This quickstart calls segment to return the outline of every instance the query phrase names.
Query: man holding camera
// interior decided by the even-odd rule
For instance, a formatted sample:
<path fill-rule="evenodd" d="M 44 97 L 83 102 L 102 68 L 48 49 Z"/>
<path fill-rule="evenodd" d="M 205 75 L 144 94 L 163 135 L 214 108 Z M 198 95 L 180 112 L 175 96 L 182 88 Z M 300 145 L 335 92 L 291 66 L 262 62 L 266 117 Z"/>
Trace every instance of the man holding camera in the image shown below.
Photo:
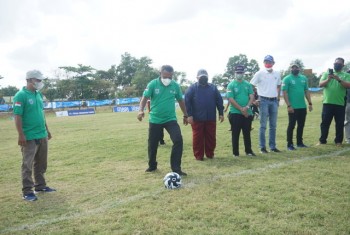
<path fill-rule="evenodd" d="M 336 58 L 334 65 L 334 70 L 329 68 L 328 72 L 323 73 L 322 77 L 320 80 L 319 86 L 324 88 L 323 91 L 323 98 L 322 121 L 320 126 L 321 132 L 321 136 L 320 136 L 318 145 L 327 143 L 327 139 L 329 131 L 329 128 L 334 116 L 336 130 L 334 142 L 338 147 L 342 146 L 344 135 L 345 104 L 346 89 L 350 87 L 350 75 L 342 71 L 345 62 L 343 58 Z"/>

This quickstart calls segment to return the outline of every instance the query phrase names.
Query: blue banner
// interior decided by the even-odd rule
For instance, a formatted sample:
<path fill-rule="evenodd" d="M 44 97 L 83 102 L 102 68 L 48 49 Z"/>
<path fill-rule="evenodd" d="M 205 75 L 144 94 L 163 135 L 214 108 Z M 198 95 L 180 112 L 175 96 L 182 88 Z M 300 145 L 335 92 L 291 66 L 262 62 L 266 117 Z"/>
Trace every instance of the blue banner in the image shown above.
<path fill-rule="evenodd" d="M 118 105 L 125 104 L 138 103 L 140 102 L 140 98 L 136 97 L 132 98 L 124 98 L 116 99 L 116 104 Z"/>
<path fill-rule="evenodd" d="M 134 112 L 139 111 L 139 106 L 117 106 L 113 107 L 113 112 Z"/>
<path fill-rule="evenodd" d="M 97 106 L 110 105 L 112 104 L 113 100 L 90 100 L 88 101 L 87 102 L 87 106 Z"/>
<path fill-rule="evenodd" d="M 73 116 L 84 115 L 95 114 L 95 110 L 92 108 L 88 108 L 90 109 L 73 110 L 68 110 L 68 116 Z"/>
<path fill-rule="evenodd" d="M 8 112 L 12 106 L 7 104 L 2 104 L 4 105 L 0 105 L 0 111 L 3 112 Z"/>

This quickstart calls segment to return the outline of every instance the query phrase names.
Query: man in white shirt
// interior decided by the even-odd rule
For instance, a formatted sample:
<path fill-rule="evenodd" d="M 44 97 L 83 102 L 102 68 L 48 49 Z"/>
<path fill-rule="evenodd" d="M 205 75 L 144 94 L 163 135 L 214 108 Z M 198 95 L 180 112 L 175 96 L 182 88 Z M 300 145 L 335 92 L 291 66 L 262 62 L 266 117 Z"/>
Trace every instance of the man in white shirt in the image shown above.
<path fill-rule="evenodd" d="M 279 72 L 273 70 L 273 65 L 275 64 L 274 59 L 271 55 L 267 55 L 264 59 L 264 64 L 265 68 L 257 72 L 254 76 L 250 83 L 256 87 L 259 98 L 258 100 L 260 108 L 260 121 L 259 138 L 260 152 L 264 154 L 268 153 L 266 148 L 265 131 L 266 133 L 267 120 L 269 120 L 269 146 L 272 152 L 281 152 L 276 147 L 276 136 L 277 118 L 279 101 L 280 97 L 281 79 Z"/>

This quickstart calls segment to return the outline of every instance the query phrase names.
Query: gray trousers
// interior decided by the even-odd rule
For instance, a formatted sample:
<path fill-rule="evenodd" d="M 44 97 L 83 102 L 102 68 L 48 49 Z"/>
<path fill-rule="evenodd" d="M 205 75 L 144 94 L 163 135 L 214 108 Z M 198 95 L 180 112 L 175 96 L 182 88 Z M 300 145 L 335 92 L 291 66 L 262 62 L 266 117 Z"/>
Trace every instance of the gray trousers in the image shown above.
<path fill-rule="evenodd" d="M 345 141 L 346 143 L 350 143 L 350 103 L 349 101 L 346 105 L 345 116 L 344 128 L 345 136 Z"/>
<path fill-rule="evenodd" d="M 46 187 L 46 182 L 44 177 L 44 173 L 46 172 L 47 167 L 48 145 L 48 138 L 42 138 L 44 139 L 32 140 L 27 141 L 26 146 L 22 146 L 21 148 L 23 160 L 22 158 L 22 165 L 21 169 L 22 177 L 22 186 L 23 186 L 22 190 L 23 194 L 33 193 L 33 187 L 38 190 L 42 189 Z M 32 175 L 34 175 L 34 182 L 32 176 Z"/>

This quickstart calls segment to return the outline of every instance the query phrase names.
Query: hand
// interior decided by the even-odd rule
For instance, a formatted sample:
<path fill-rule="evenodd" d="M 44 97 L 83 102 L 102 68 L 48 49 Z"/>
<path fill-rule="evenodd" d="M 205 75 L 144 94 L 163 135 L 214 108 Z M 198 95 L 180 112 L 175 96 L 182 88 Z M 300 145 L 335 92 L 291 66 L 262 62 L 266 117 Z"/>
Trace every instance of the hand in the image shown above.
<path fill-rule="evenodd" d="M 193 123 L 193 116 L 189 116 L 187 119 L 187 122 L 192 125 Z"/>
<path fill-rule="evenodd" d="M 224 116 L 219 116 L 219 120 L 221 124 L 224 120 Z"/>
<path fill-rule="evenodd" d="M 51 133 L 48 131 L 47 130 L 48 134 L 48 139 L 49 141 L 52 137 Z"/>
<path fill-rule="evenodd" d="M 313 106 L 311 105 L 309 105 L 309 111 L 310 113 L 313 109 Z"/>
<path fill-rule="evenodd" d="M 339 82 L 341 80 L 337 75 L 333 75 L 333 79 L 337 80 Z"/>
<path fill-rule="evenodd" d="M 186 125 L 188 124 L 188 118 L 189 117 L 185 116 L 183 118 L 183 124 Z"/>
<path fill-rule="evenodd" d="M 24 134 L 20 134 L 18 137 L 18 145 L 22 146 L 26 146 L 26 136 L 25 138 Z"/>
<path fill-rule="evenodd" d="M 140 111 L 137 116 L 137 118 L 139 121 L 143 121 L 142 120 L 144 117 L 144 112 L 142 111 Z"/>
<path fill-rule="evenodd" d="M 243 116 L 247 118 L 249 116 L 248 112 L 248 108 L 247 107 L 243 107 L 242 109 L 241 107 L 241 112 Z"/>
<path fill-rule="evenodd" d="M 252 103 L 255 105 L 258 107 L 259 107 L 260 101 L 259 100 L 256 100 Z"/>
<path fill-rule="evenodd" d="M 287 107 L 288 114 L 289 113 L 294 113 L 294 109 L 290 106 L 291 107 Z"/>

